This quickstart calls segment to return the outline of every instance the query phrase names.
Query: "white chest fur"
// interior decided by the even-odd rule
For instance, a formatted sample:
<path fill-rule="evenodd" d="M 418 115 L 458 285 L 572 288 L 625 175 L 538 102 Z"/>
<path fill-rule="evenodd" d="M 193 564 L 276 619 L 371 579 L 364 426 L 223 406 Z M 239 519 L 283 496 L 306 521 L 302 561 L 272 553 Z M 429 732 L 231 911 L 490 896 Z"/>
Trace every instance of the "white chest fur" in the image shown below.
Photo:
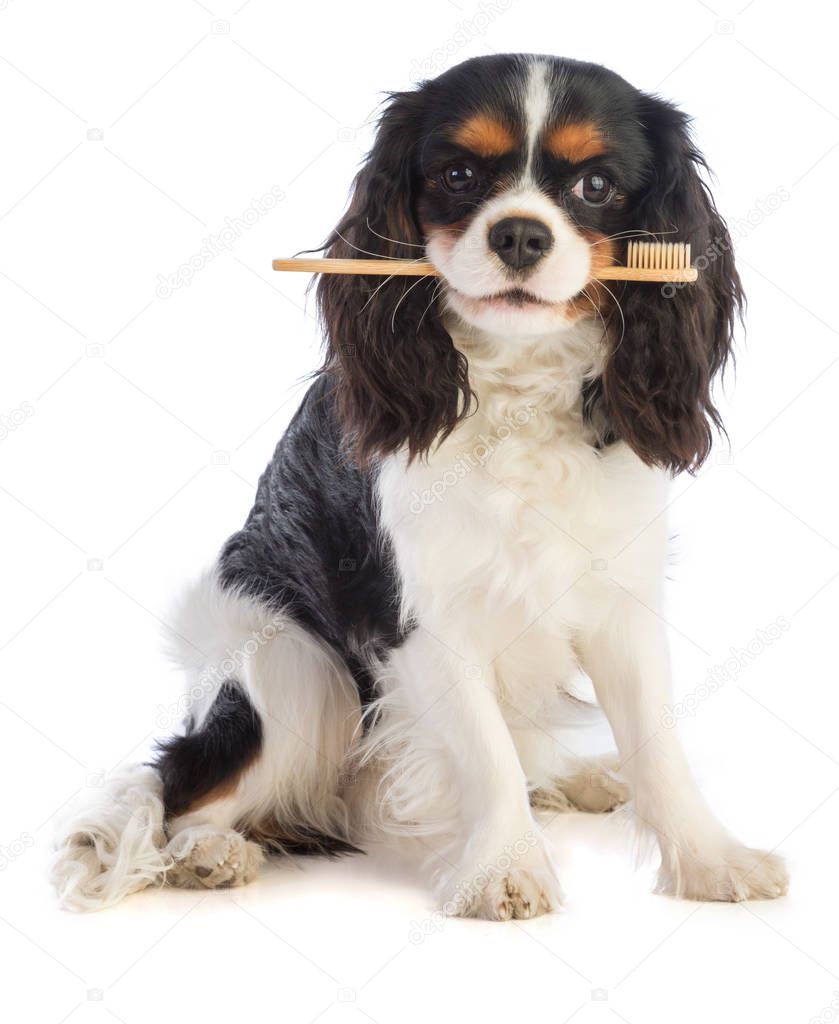
<path fill-rule="evenodd" d="M 644 466 L 622 442 L 598 452 L 590 428 L 583 422 L 580 395 L 584 376 L 595 370 L 600 353 L 597 325 L 585 324 L 551 339 L 526 344 L 482 338 L 455 339 L 467 353 L 478 409 L 426 460 L 408 464 L 403 456 L 393 457 L 383 465 L 379 485 L 383 523 L 391 537 L 402 586 L 404 611 L 441 640 L 469 657 L 493 660 L 500 687 L 516 691 L 516 705 L 541 714 L 544 697 L 577 671 L 573 637 L 580 629 L 593 630 L 609 612 L 610 596 L 621 587 L 653 600 L 662 578 L 666 536 L 662 513 L 667 482 L 663 473 Z"/>

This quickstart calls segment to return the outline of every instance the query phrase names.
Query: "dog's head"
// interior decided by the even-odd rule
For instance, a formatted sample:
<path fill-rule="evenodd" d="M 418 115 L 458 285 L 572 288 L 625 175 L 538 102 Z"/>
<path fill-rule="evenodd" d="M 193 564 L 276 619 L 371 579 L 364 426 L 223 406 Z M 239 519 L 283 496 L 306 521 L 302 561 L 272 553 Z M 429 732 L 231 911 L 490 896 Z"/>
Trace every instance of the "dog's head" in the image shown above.
<path fill-rule="evenodd" d="M 586 385 L 586 407 L 611 437 L 624 439 L 644 461 L 677 471 L 696 468 L 706 458 L 719 417 L 711 397 L 711 381 L 729 355 L 734 321 L 742 300 L 727 230 L 700 175 L 705 163 L 689 137 L 686 116 L 664 101 L 645 94 L 601 66 L 554 58 L 515 55 L 473 59 L 410 92 L 392 94 L 381 118 L 374 147 L 356 179 L 348 211 L 327 243 L 328 256 L 431 259 L 442 278 L 322 276 L 317 295 L 330 347 L 327 366 L 335 378 L 339 413 L 361 459 L 406 448 L 411 456 L 424 453 L 456 426 L 472 407 L 466 357 L 453 343 L 446 325 L 493 336 L 512 348 L 545 336 L 559 337 L 583 317 L 597 317 L 607 334 L 603 371 Z M 692 244 L 694 254 L 706 254 L 698 283 L 677 287 L 652 283 L 603 286 L 597 279 L 604 266 L 623 261 L 627 237 L 649 238 L 647 233 Z"/>

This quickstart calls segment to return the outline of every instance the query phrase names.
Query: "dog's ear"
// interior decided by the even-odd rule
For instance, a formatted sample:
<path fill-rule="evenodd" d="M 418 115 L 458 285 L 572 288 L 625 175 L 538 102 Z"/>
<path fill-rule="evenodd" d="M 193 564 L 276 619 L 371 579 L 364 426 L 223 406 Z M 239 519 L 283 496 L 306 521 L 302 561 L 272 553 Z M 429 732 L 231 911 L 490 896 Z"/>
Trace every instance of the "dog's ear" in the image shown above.
<path fill-rule="evenodd" d="M 410 458 L 423 454 L 449 433 L 469 409 L 470 397 L 465 357 L 456 350 L 438 315 L 436 278 L 322 275 L 317 285 L 317 301 L 328 345 L 325 370 L 333 379 L 338 416 L 355 456 L 362 462 L 406 448 Z M 427 85 L 414 92 L 392 93 L 379 122 L 374 146 L 355 180 L 348 209 L 326 244 L 328 257 L 424 259 L 424 240 L 414 210 L 421 179 L 420 161 Z"/>
<path fill-rule="evenodd" d="M 614 434 L 625 440 L 644 462 L 677 471 L 698 469 L 711 451 L 712 428 L 724 429 L 711 395 L 712 380 L 730 357 L 735 322 L 745 302 L 733 259 L 731 239 L 702 175 L 708 168 L 689 136 L 687 117 L 669 104 L 654 97 L 644 97 L 639 115 L 652 149 L 652 174 L 633 201 L 632 228 L 652 232 L 666 240 L 689 242 L 700 276 L 696 283 L 676 284 L 630 283 L 617 293 L 624 316 L 612 316 L 611 350 L 599 385 L 607 419 Z"/>

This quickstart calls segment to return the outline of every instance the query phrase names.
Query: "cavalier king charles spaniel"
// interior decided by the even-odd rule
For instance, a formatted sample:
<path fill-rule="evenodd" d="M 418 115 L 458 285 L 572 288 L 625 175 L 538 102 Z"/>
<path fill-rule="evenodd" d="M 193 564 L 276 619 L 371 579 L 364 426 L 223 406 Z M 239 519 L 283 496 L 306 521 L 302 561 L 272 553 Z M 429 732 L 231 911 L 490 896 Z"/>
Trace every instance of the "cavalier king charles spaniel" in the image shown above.
<path fill-rule="evenodd" d="M 727 360 L 743 298 L 727 231 L 703 179 L 704 160 L 691 140 L 686 115 L 600 66 L 547 56 L 501 55 L 469 60 L 411 91 L 389 94 L 370 155 L 354 181 L 349 207 L 325 246 L 327 256 L 429 259 L 440 277 L 321 275 L 316 292 L 327 345 L 325 362 L 259 481 L 254 507 L 180 606 L 175 629 L 188 682 L 183 728 L 160 742 L 152 763 L 118 771 L 69 816 L 58 844 L 53 876 L 66 906 L 103 907 L 153 882 L 207 888 L 253 880 L 266 852 L 348 853 L 381 837 L 419 836 L 430 850 L 437 898 L 448 913 L 493 919 L 530 918 L 558 907 L 561 892 L 556 869 L 532 808 L 604 812 L 624 803 L 661 850 L 656 891 L 696 900 L 771 898 L 786 892 L 786 872 L 779 857 L 743 846 L 716 819 L 696 785 L 672 723 L 666 630 L 662 618 L 668 479 L 703 464 L 720 421 L 710 388 Z M 690 241 L 701 269 L 695 284 L 601 283 L 598 275 L 622 256 L 628 238 Z M 570 754 L 556 730 L 594 714 L 577 687 L 587 675 L 614 737 L 616 754 L 585 759 Z"/>

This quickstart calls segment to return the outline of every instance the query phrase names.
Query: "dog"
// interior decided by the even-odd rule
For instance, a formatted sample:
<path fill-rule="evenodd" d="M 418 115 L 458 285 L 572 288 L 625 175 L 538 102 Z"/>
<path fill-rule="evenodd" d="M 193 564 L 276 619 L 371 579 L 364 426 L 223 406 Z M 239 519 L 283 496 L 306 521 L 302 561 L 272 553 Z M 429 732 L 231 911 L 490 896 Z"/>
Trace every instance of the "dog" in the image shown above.
<path fill-rule="evenodd" d="M 771 898 L 786 892 L 787 874 L 779 857 L 744 847 L 718 822 L 700 794 L 677 736 L 667 721 L 670 680 L 661 602 L 668 541 L 664 515 L 670 477 L 700 468 L 721 423 L 711 384 L 726 366 L 743 300 L 729 236 L 705 181 L 707 168 L 681 111 L 598 65 L 539 55 L 498 55 L 468 60 L 410 91 L 390 93 L 345 214 L 324 247 L 328 256 L 430 259 L 440 277 L 321 275 L 316 296 L 326 339 L 326 359 L 262 476 L 246 524 L 226 542 L 213 568 L 184 596 L 175 621 L 190 695 L 184 727 L 159 743 L 152 763 L 120 770 L 63 827 L 53 871 L 66 906 L 104 907 L 149 884 L 209 887 L 243 884 L 255 878 L 266 852 L 339 854 L 359 849 L 373 837 L 418 836 L 434 851 L 433 887 L 447 913 L 497 920 L 534 917 L 560 905 L 558 873 L 534 819 L 533 806 L 606 812 L 625 802 L 661 851 L 656 891 L 699 901 Z M 628 238 L 689 241 L 705 263 L 693 285 L 604 284 L 598 276 L 618 259 Z M 618 747 L 614 757 L 570 758 L 554 732 L 586 713 L 576 685 L 588 675 Z"/>

